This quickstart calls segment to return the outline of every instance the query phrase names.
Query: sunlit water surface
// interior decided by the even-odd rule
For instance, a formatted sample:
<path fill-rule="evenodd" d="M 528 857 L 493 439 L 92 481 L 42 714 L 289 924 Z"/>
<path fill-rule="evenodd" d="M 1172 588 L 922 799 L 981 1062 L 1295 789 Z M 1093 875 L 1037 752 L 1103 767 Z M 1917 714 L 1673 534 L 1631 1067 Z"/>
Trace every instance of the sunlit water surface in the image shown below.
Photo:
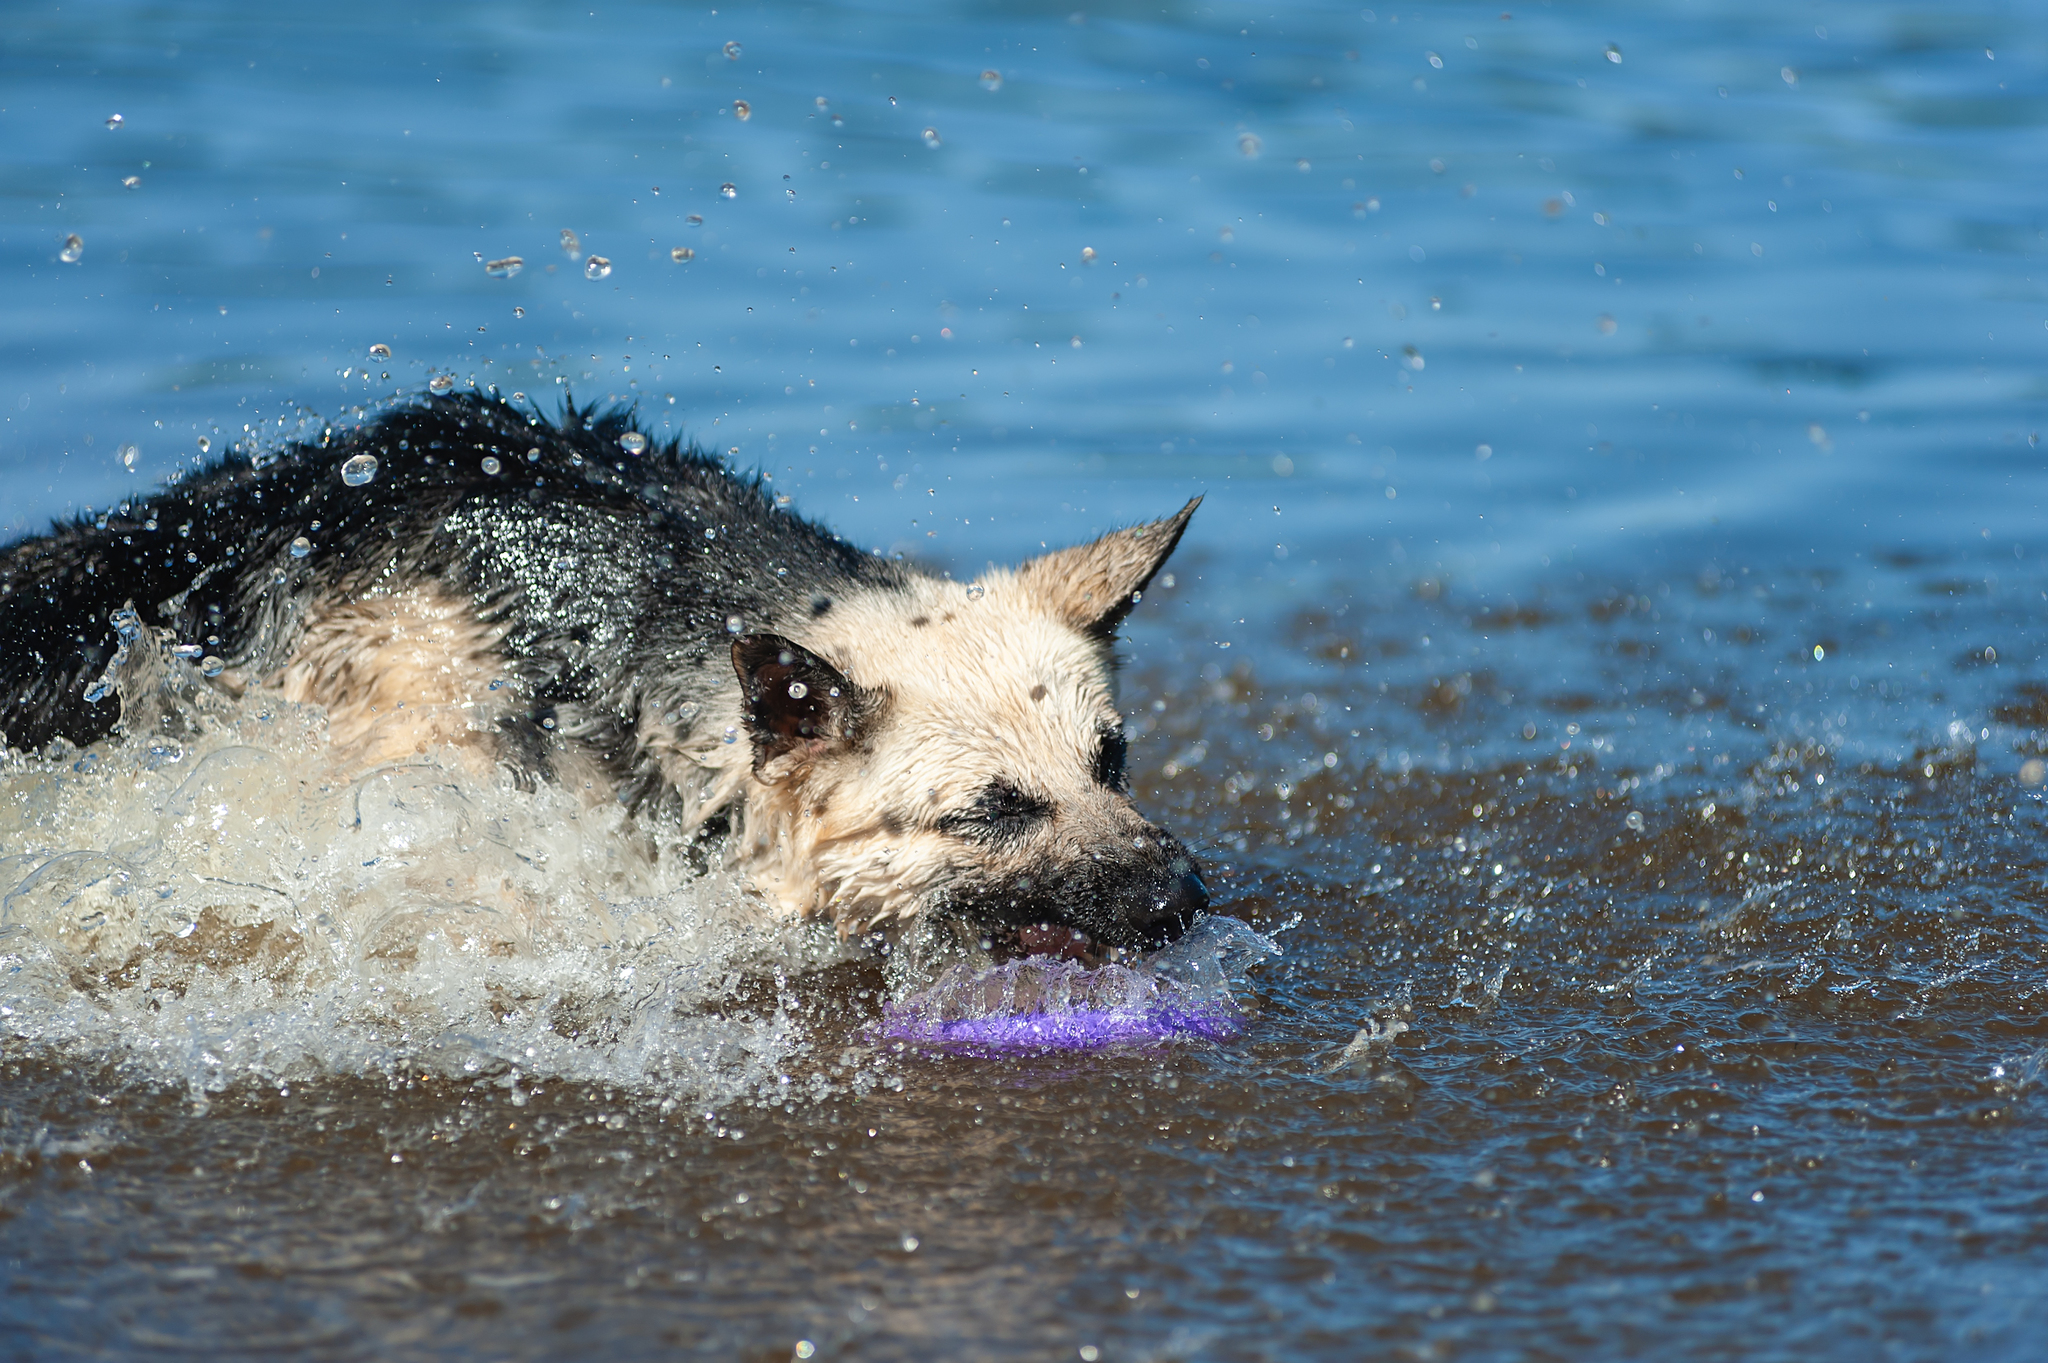
<path fill-rule="evenodd" d="M 616 816 L 437 757 L 369 774 L 329 768 L 317 712 L 189 700 L 183 739 L 10 764 L 0 779 L 0 1356 L 1211 1358 L 2036 1358 L 2048 1333 L 2048 766 L 2043 489 L 2048 18 L 2038 5 L 1968 4 L 954 7 L 127 7 L 17 7 L 0 38 L 0 530 L 133 497 L 201 455 L 244 458 L 444 377 L 542 400 L 616 398 L 728 455 L 868 545 L 970 570 L 1208 497 L 1172 570 L 1131 623 L 1125 684 L 1139 798 L 1202 852 L 1217 902 L 1286 948 L 1245 974 L 1243 1036 L 1111 1053 L 989 1060 L 899 1048 L 878 1035 L 891 980 L 824 930 L 763 924 L 739 887 L 653 860 Z"/>

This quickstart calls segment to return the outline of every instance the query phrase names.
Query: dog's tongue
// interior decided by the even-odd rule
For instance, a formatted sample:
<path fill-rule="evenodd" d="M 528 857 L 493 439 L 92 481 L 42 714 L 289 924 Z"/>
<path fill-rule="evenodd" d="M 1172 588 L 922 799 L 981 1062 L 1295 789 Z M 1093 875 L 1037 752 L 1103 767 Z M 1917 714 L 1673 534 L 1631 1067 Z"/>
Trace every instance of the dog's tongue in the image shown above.
<path fill-rule="evenodd" d="M 1025 955 L 1044 956 L 1084 962 L 1090 957 L 1092 942 L 1085 934 L 1066 926 L 1041 923 L 1018 929 L 1018 944 Z"/>

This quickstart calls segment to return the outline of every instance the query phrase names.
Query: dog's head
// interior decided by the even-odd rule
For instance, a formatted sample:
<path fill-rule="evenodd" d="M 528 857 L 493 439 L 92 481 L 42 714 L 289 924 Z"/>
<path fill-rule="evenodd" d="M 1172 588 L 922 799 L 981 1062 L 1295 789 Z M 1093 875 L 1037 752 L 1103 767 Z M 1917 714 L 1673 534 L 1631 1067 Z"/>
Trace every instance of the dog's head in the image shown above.
<path fill-rule="evenodd" d="M 754 760 L 744 817 L 742 857 L 759 888 L 800 912 L 826 914 L 850 932 L 941 918 L 980 936 L 1001 953 L 1093 955 L 1107 949 L 1156 945 L 1175 938 L 1208 902 L 1199 869 L 1183 845 L 1136 810 L 1124 774 L 1126 742 L 1113 690 L 1115 631 L 1179 540 L 1199 498 L 1168 519 L 1124 530 L 964 584 L 919 576 L 907 586 L 813 603 L 799 630 L 742 636 L 732 648 Z"/>

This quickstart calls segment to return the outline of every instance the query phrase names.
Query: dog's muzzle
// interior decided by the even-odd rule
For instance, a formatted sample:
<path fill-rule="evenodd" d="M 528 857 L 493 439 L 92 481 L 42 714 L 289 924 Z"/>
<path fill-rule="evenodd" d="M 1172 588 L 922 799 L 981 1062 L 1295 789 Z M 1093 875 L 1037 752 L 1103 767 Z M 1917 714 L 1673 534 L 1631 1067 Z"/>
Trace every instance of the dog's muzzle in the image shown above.
<path fill-rule="evenodd" d="M 1021 954 L 1062 957 L 1093 964 L 1111 952 L 1156 949 L 1175 941 L 1209 906 L 1209 897 L 1199 869 L 1183 847 L 1163 836 L 1159 838 L 1160 856 L 1134 864 L 1089 863 L 1075 873 L 1039 882 L 1043 891 L 1026 895 L 993 895 L 982 917 L 997 944 Z"/>

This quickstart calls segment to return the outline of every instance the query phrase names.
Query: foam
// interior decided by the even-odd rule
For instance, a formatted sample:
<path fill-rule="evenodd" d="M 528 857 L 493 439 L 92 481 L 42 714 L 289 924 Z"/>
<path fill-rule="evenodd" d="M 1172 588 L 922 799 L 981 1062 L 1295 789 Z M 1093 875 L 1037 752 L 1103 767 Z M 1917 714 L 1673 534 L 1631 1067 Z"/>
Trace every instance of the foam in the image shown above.
<path fill-rule="evenodd" d="M 184 1085 L 199 1099 L 241 1083 L 281 1087 L 321 1076 L 431 1071 L 495 1077 L 518 1098 L 535 1082 L 604 1082 L 710 1104 L 782 1087 L 803 1033 L 789 1008 L 722 1010 L 749 977 L 810 970 L 845 958 L 829 928 L 773 920 L 725 874 L 691 868 L 672 829 L 635 827 L 615 804 L 554 787 L 525 791 L 463 749 L 437 749 L 363 773 L 339 768 L 327 750 L 322 713 L 259 691 L 227 699 L 160 665 L 164 677 L 121 678 L 132 733 L 62 756 L 8 756 L 0 767 L 0 1032 L 18 1051 L 104 1058 L 137 1080 Z"/>

